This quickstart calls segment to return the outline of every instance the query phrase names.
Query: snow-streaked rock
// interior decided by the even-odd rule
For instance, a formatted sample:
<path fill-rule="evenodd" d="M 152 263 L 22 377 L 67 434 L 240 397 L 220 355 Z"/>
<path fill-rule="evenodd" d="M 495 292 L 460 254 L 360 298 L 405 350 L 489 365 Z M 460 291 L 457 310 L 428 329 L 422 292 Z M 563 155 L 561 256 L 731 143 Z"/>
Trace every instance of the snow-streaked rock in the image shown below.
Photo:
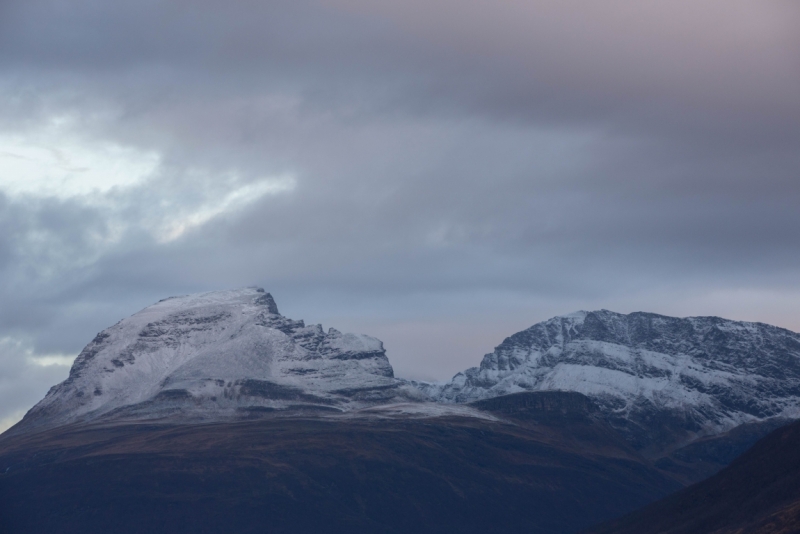
<path fill-rule="evenodd" d="M 347 334 L 283 317 L 270 294 L 261 289 L 249 288 L 165 299 L 101 332 L 78 356 L 67 380 L 56 386 L 25 417 L 14 432 L 84 421 L 166 420 L 171 421 L 216 421 L 267 413 L 288 414 L 301 410 L 319 417 L 493 417 L 466 403 L 526 391 L 573 391 L 589 396 L 598 406 L 598 413 L 642 452 L 658 456 L 703 436 L 719 434 L 745 423 L 800 416 L 800 334 L 768 325 L 730 321 L 714 317 L 674 318 L 645 313 L 580 312 L 548 320 L 508 338 L 476 368 L 471 368 L 443 384 L 416 383 L 395 378 L 381 341 L 365 335 Z"/>
<path fill-rule="evenodd" d="M 101 332 L 78 356 L 67 380 L 56 386 L 25 416 L 20 428 L 46 427 L 73 422 L 99 419 L 154 419 L 179 414 L 181 418 L 211 420 L 256 412 L 294 408 L 344 411 L 355 410 L 390 401 L 406 402 L 425 399 L 418 390 L 395 378 L 381 341 L 365 335 L 344 334 L 332 328 L 325 332 L 320 325 L 308 325 L 282 316 L 270 294 L 257 287 L 165 299 Z"/>
<path fill-rule="evenodd" d="M 700 436 L 717 434 L 741 424 L 779 417 L 794 418 L 800 416 L 800 334 L 766 324 L 731 321 L 713 317 L 672 318 L 648 313 L 619 314 L 604 310 L 595 312 L 581 312 L 554 318 L 511 336 L 484 358 L 480 366 L 463 371 L 446 384 L 417 384 L 421 389 L 438 401 L 462 403 L 524 391 L 563 390 L 583 393 L 596 401 L 607 419 L 641 449 L 657 449 L 690 441 Z"/>

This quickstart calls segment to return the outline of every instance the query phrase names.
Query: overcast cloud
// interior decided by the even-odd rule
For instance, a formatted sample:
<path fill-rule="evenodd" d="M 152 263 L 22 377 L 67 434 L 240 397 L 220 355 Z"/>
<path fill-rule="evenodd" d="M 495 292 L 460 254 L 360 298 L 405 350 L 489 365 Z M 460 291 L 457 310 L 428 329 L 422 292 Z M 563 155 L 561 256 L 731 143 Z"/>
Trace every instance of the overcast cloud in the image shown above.
<path fill-rule="evenodd" d="M 0 429 L 10 424 L 68 373 L 68 364 L 96 332 L 166 296 L 258 284 L 272 292 L 285 316 L 381 337 L 398 376 L 442 380 L 470 365 L 512 333 L 549 317 L 582 309 L 642 310 L 675 315 L 715 315 L 800 328 L 800 4 L 792 0 L 612 1 L 298 0 L 287 1 L 9 0 L 0 3 Z"/>

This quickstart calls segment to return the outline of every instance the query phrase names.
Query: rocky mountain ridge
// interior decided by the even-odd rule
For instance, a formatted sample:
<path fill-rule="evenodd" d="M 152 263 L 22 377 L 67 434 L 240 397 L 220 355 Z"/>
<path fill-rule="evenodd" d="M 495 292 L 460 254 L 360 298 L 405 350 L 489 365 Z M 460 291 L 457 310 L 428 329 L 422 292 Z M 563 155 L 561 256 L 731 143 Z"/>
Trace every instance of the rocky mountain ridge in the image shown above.
<path fill-rule="evenodd" d="M 381 341 L 366 335 L 342 333 L 332 328 L 325 332 L 320 325 L 310 325 L 281 316 L 271 294 L 258 287 L 165 299 L 99 333 L 77 357 L 67 380 L 53 387 L 42 401 L 32 408 L 15 430 L 52 426 L 101 418 L 130 419 L 159 419 L 176 414 L 191 420 L 229 418 L 245 413 L 292 409 L 351 410 L 389 402 L 425 400 L 424 395 L 404 381 L 395 378 Z"/>
<path fill-rule="evenodd" d="M 674 318 L 647 313 L 621 314 L 603 310 L 594 312 L 578 312 L 539 323 L 506 339 L 476 367 L 464 371 L 445 384 L 419 384 L 420 389 L 439 402 L 465 403 L 523 391 L 565 390 L 582 393 L 595 401 L 604 417 L 642 451 L 655 456 L 704 436 L 720 434 L 740 425 L 775 419 L 794 419 L 800 415 L 800 334 L 766 324 L 731 321 L 715 317 Z"/>
<path fill-rule="evenodd" d="M 258 287 L 165 299 L 99 333 L 78 356 L 66 381 L 53 387 L 13 431 L 97 420 L 156 420 L 219 421 L 272 413 L 345 414 L 367 417 L 436 417 L 444 415 L 491 417 L 478 408 L 482 400 L 528 391 L 562 391 L 583 394 L 597 407 L 595 416 L 605 420 L 642 454 L 656 460 L 698 440 L 720 435 L 743 425 L 752 425 L 746 443 L 784 421 L 800 417 L 800 335 L 771 325 L 731 321 L 714 317 L 675 318 L 646 313 L 580 312 L 547 320 L 507 338 L 476 367 L 457 374 L 450 382 L 440 384 L 418 383 L 395 377 L 381 341 L 366 335 L 343 333 L 283 317 L 271 295 Z"/>

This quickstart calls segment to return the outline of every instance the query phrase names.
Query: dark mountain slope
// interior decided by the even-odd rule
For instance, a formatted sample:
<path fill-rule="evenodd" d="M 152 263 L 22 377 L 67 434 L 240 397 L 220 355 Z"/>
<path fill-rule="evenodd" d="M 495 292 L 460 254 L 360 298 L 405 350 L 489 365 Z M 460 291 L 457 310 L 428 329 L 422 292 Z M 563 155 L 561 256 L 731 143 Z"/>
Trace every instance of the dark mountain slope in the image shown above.
<path fill-rule="evenodd" d="M 151 425 L 87 426 L 71 425 L 38 433 L 0 438 L 0 531 L 11 533 L 120 533 L 233 532 L 237 533 L 360 532 L 492 532 L 571 533 L 659 498 L 680 487 L 635 454 L 606 424 L 595 420 L 580 404 L 589 405 L 584 397 L 565 419 L 549 425 L 547 408 L 531 407 L 522 418 L 501 422 L 477 418 L 366 419 L 278 417 L 228 423 L 165 426 Z M 576 400 L 549 393 L 549 405 L 557 410 Z"/>
<path fill-rule="evenodd" d="M 596 534 L 682 534 L 697 533 L 732 534 L 757 533 L 784 534 L 800 532 L 800 421 L 776 430 L 761 440 L 748 451 L 715 476 L 622 518 L 589 531 Z"/>

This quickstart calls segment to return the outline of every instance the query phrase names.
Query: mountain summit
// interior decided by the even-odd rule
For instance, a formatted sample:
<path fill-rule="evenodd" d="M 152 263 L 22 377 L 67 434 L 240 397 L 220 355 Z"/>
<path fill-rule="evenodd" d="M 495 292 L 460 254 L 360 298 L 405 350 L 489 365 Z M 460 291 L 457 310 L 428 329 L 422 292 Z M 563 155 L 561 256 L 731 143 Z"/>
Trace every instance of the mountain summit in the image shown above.
<path fill-rule="evenodd" d="M 51 426 L 106 417 L 144 419 L 164 418 L 179 412 L 183 418 L 213 419 L 251 412 L 292 409 L 345 410 L 360 408 L 391 399 L 423 399 L 423 394 L 395 378 L 381 341 L 365 335 L 342 333 L 332 328 L 325 332 L 320 325 L 309 325 L 283 317 L 271 295 L 258 287 L 164 299 L 99 333 L 77 357 L 67 379 L 53 388 L 23 419 L 20 428 Z"/>
<path fill-rule="evenodd" d="M 667 450 L 705 436 L 720 434 L 740 425 L 784 418 L 797 418 L 800 413 L 800 334 L 766 324 L 734 321 L 713 317 L 676 318 L 641 312 L 626 315 L 602 310 L 593 312 L 578 312 L 539 323 L 506 339 L 476 367 L 457 374 L 450 382 L 440 385 L 420 385 L 433 398 L 442 402 L 466 403 L 523 391 L 562 390 L 582 393 L 595 401 L 604 417 L 644 454 L 658 456 Z"/>

